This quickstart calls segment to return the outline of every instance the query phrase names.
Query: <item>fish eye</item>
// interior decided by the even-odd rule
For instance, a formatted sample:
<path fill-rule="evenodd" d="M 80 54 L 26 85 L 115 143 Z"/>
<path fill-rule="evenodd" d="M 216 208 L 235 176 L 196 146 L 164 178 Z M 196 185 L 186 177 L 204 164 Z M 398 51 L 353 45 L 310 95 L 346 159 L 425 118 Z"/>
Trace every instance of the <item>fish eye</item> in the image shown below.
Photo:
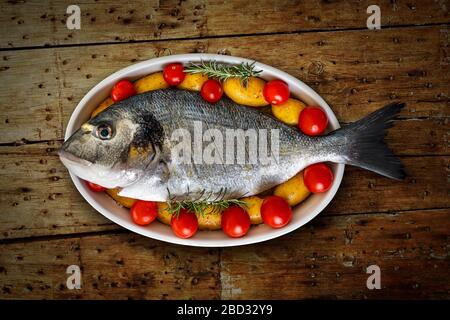
<path fill-rule="evenodd" d="M 112 127 L 106 124 L 102 124 L 98 126 L 96 130 L 96 135 L 99 139 L 103 140 L 107 140 L 111 139 L 113 135 L 113 132 Z"/>

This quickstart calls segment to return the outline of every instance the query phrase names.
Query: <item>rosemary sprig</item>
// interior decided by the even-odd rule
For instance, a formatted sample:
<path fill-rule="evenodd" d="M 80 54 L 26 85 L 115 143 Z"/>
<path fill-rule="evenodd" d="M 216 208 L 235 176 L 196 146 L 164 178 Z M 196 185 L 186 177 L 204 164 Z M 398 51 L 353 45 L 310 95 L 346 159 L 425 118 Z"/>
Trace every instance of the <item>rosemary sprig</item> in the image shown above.
<path fill-rule="evenodd" d="M 238 205 L 242 207 L 246 207 L 246 202 L 239 199 L 225 199 L 227 192 L 227 188 L 221 188 L 218 193 L 213 194 L 211 191 L 207 194 L 206 190 L 202 190 L 195 199 L 189 200 L 177 201 L 175 197 L 172 197 L 169 188 L 168 190 L 169 196 L 168 207 L 167 209 L 169 213 L 177 215 L 183 209 L 193 212 L 197 215 L 202 215 L 202 216 L 206 213 L 206 209 L 209 207 L 208 213 L 215 213 L 220 210 L 220 212 L 233 205 Z M 189 188 L 187 192 L 189 194 Z"/>
<path fill-rule="evenodd" d="M 184 209 L 193 212 L 197 215 L 203 215 L 211 213 L 221 212 L 226 209 L 232 205 L 238 205 L 242 207 L 246 206 L 245 202 L 239 199 L 227 199 L 229 200 L 207 201 L 209 200 L 195 201 L 189 201 L 169 202 L 168 212 L 177 216 L 183 208 Z M 211 209 L 207 210 L 208 206 Z"/>
<path fill-rule="evenodd" d="M 243 62 L 238 65 L 230 65 L 219 63 L 215 60 L 203 61 L 203 60 L 199 63 L 193 63 L 186 67 L 185 67 L 184 71 L 188 73 L 201 73 L 206 75 L 210 78 L 214 78 L 218 80 L 223 81 L 230 78 L 239 78 L 245 87 L 246 86 L 250 77 L 258 76 L 263 70 L 255 70 L 255 62 L 249 63 Z"/>

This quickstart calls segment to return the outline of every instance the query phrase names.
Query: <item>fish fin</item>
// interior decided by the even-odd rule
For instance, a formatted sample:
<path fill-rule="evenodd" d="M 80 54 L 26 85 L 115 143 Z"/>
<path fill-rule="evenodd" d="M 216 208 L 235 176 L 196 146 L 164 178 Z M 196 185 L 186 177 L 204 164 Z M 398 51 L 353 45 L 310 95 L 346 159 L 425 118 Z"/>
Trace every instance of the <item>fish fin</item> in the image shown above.
<path fill-rule="evenodd" d="M 383 140 L 386 134 L 387 129 L 391 127 L 396 114 L 406 105 L 403 103 L 394 102 L 343 128 L 335 131 L 329 136 L 334 136 L 342 141 L 340 138 L 344 138 L 343 149 L 343 155 L 345 163 L 366 169 L 396 180 L 403 180 L 406 176 L 403 165 L 400 160 L 396 157 L 384 142 Z"/>
<path fill-rule="evenodd" d="M 156 181 L 155 182 L 145 183 L 138 182 L 132 185 L 125 187 L 118 192 L 119 196 L 148 201 L 153 201 L 164 202 L 168 200 L 168 195 L 166 190 L 165 185 L 160 185 L 162 184 Z"/>
<path fill-rule="evenodd" d="M 142 200 L 155 201 L 167 201 L 169 197 L 167 186 L 169 176 L 168 172 L 167 163 L 161 160 L 150 171 L 134 183 L 121 189 L 117 195 Z"/>

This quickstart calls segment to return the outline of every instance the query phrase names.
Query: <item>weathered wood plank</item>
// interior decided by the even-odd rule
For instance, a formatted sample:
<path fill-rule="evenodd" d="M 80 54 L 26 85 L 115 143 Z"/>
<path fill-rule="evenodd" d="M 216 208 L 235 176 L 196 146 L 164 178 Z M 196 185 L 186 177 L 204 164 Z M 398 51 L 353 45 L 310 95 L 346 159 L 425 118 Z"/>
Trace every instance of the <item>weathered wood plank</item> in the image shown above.
<path fill-rule="evenodd" d="M 108 1 L 84 1 L 78 4 L 81 10 L 81 30 L 69 30 L 66 25 L 67 16 L 66 11 L 71 2 L 58 0 L 44 2 L 33 0 L 31 1 L 9 1 L 2 6 L 0 17 L 1 30 L 0 37 L 0 47 L 4 48 L 109 42 L 118 42 L 214 36 L 251 34 L 351 28 L 366 28 L 366 20 L 369 16 L 366 12 L 368 6 L 374 3 L 370 1 L 299 1 L 285 0 L 273 2 L 260 0 L 251 2 L 236 0 L 229 1 L 207 0 L 195 1 L 191 0 L 185 1 L 172 0 L 160 1 L 135 1 L 122 4 L 112 4 Z M 432 23 L 447 23 L 449 18 L 448 9 L 444 1 L 435 1 L 417 0 L 413 3 L 406 1 L 384 1 L 377 2 L 381 10 L 381 26 L 416 25 Z"/>
<path fill-rule="evenodd" d="M 347 217 L 324 217 L 316 219 L 306 227 L 281 238 L 258 245 L 223 249 L 221 255 L 222 298 L 229 299 L 301 299 L 305 298 L 352 299 L 390 299 L 394 298 L 409 299 L 448 299 L 450 295 L 450 210 L 419 211 L 390 215 L 358 215 Z M 378 265 L 381 270 L 381 290 L 367 290 L 366 285 L 367 277 L 366 268 L 371 265 Z"/>
<path fill-rule="evenodd" d="M 0 256 L 0 298 L 5 299 L 16 298 L 39 299 L 101 299 L 105 298 L 126 299 L 216 299 L 220 297 L 219 262 L 219 252 L 213 249 L 193 248 L 171 245 L 132 234 L 120 234 L 55 240 L 51 240 L 1 245 Z M 71 265 L 78 265 L 82 271 L 82 290 L 69 290 L 66 286 L 66 268 Z"/>
<path fill-rule="evenodd" d="M 62 139 L 64 126 L 77 103 L 89 89 L 111 73 L 132 63 L 168 53 L 205 52 L 224 52 L 234 55 L 248 57 L 272 65 L 288 72 L 310 85 L 327 100 L 342 122 L 353 121 L 394 100 L 406 101 L 407 107 L 400 116 L 409 118 L 426 117 L 449 117 L 449 96 L 450 66 L 445 51 L 449 40 L 441 35 L 448 33 L 448 27 L 421 27 L 412 29 L 404 28 L 392 30 L 330 32 L 200 40 L 172 41 L 119 45 L 86 46 L 74 48 L 60 48 L 2 52 L 0 62 L 0 73 L 4 82 L 10 84 L 0 88 L 0 144 L 23 139 L 36 141 L 41 140 Z M 266 48 L 277 48 L 277 55 Z"/>
<path fill-rule="evenodd" d="M 67 171 L 60 161 L 56 154 L 56 149 L 61 143 L 43 143 L 14 147 L 2 147 L 0 158 L 0 170 L 1 174 L 0 187 L 1 218 L 3 226 L 1 230 L 1 238 L 7 238 L 19 236 L 36 236 L 49 234 L 86 232 L 100 230 L 116 229 L 117 227 L 91 207 L 81 196 L 75 188 L 71 181 Z"/>
<path fill-rule="evenodd" d="M 432 208 L 445 208 L 449 207 L 450 191 L 448 179 L 449 175 L 450 157 L 409 157 L 401 159 L 404 164 L 408 177 L 403 181 L 395 181 L 384 178 L 374 173 L 353 167 L 347 166 L 342 184 L 335 198 L 325 211 L 329 214 L 344 214 L 348 212 L 355 213 L 384 212 L 395 212 L 401 210 L 408 210 Z"/>
<path fill-rule="evenodd" d="M 392 150 L 397 155 L 429 155 L 450 154 L 450 134 L 449 132 L 450 126 L 448 118 L 435 118 L 431 119 L 405 119 L 394 122 L 394 126 L 389 130 L 385 140 Z"/>
<path fill-rule="evenodd" d="M 159 299 L 192 298 L 196 299 L 233 298 L 239 299 L 334 298 L 450 298 L 450 269 L 449 248 L 450 210 L 431 210 L 388 214 L 358 215 L 347 217 L 320 217 L 305 227 L 286 236 L 257 245 L 233 248 L 215 249 L 205 249 L 170 245 L 129 233 L 75 238 L 0 244 L 0 297 L 5 299 L 20 298 L 127 299 L 154 298 Z M 65 285 L 67 265 L 78 264 L 82 269 L 82 290 L 68 290 Z M 373 264 L 380 266 L 382 290 L 366 290 L 366 267 Z"/>
<path fill-rule="evenodd" d="M 1 80 L 8 84 L 0 88 L 0 112 L 1 116 L 0 125 L 0 142 L 12 142 L 23 139 L 37 141 L 54 139 L 62 136 L 62 115 L 60 93 L 60 86 L 57 56 L 55 52 L 26 51 L 18 53 L 1 52 L 0 72 Z"/>
<path fill-rule="evenodd" d="M 0 239 L 5 239 L 108 230 L 120 228 L 92 209 L 75 189 L 65 168 L 60 162 L 56 154 L 56 148 L 60 147 L 60 142 L 32 144 L 14 147 L 0 147 L 0 201 L 2 208 L 0 215 Z M 449 192 L 445 177 L 448 176 L 449 156 L 424 157 L 418 156 L 402 158 L 409 175 L 405 182 L 396 182 L 356 168 L 347 167 L 342 185 L 336 197 L 323 214 L 343 214 L 437 208 L 449 207 Z M 400 154 L 417 153 L 415 141 L 407 138 L 402 147 L 397 149 Z M 429 125 L 422 125 L 432 131 L 434 120 L 402 120 L 398 123 L 416 125 L 416 121 L 421 121 Z M 426 146 L 418 151 L 433 155 L 434 150 Z M 394 141 L 403 141 L 401 130 Z M 443 145 L 442 141 L 431 140 L 432 144 Z M 418 137 L 425 137 L 426 130 L 419 132 Z"/>

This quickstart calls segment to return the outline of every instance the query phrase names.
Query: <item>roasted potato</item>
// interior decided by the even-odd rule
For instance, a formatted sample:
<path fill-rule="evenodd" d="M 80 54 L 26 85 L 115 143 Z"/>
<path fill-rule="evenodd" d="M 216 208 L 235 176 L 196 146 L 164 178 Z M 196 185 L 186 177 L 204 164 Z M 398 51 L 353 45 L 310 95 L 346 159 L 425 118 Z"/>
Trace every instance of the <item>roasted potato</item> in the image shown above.
<path fill-rule="evenodd" d="M 261 224 L 263 221 L 261 215 L 261 206 L 263 202 L 263 199 L 257 196 L 249 196 L 251 197 L 242 198 L 241 200 L 245 202 L 245 204 L 246 204 L 244 208 L 247 212 L 249 214 L 250 220 L 252 224 Z"/>
<path fill-rule="evenodd" d="M 281 121 L 289 125 L 298 125 L 299 116 L 302 110 L 306 107 L 304 103 L 296 99 L 290 98 L 287 101 L 279 105 L 271 105 L 271 109 L 274 116 Z"/>
<path fill-rule="evenodd" d="M 264 86 L 266 82 L 260 78 L 256 77 L 250 77 L 246 86 L 243 85 L 240 79 L 236 78 L 230 78 L 224 81 L 223 85 L 223 89 L 226 95 L 236 103 L 248 106 L 256 107 L 260 107 L 268 105 L 268 103 L 263 96 L 263 92 Z"/>
<path fill-rule="evenodd" d="M 221 210 L 213 206 L 208 206 L 204 211 L 198 214 L 197 215 L 198 222 L 200 231 L 201 230 L 217 230 L 221 229 Z"/>
<path fill-rule="evenodd" d="M 99 105 L 92 113 L 91 116 L 91 118 L 95 117 L 96 115 L 104 110 L 113 104 L 114 104 L 114 101 L 109 97 L 108 97 L 101 103 Z"/>
<path fill-rule="evenodd" d="M 217 230 L 221 229 L 221 210 L 214 210 L 213 206 L 208 206 L 202 213 L 197 214 L 198 224 L 200 230 Z M 169 208 L 168 204 L 163 202 L 158 202 L 158 220 L 165 224 L 170 225 L 173 214 L 169 212 L 168 208 Z"/>
<path fill-rule="evenodd" d="M 309 196 L 310 192 L 307 188 L 304 183 L 303 176 L 303 172 L 301 172 L 296 175 L 287 181 L 277 186 L 274 191 L 274 195 L 278 196 L 284 199 L 288 202 L 290 206 L 295 206 L 301 202 Z"/>
<path fill-rule="evenodd" d="M 108 189 L 106 190 L 107 194 L 111 196 L 114 200 L 123 206 L 130 209 L 137 200 L 135 199 L 119 196 L 118 193 L 120 190 L 119 188 L 116 188 L 112 189 Z"/>
<path fill-rule="evenodd" d="M 172 214 L 168 209 L 169 207 L 167 203 L 163 202 L 158 202 L 158 220 L 163 223 L 169 225 L 170 225 L 171 222 Z"/>
<path fill-rule="evenodd" d="M 187 73 L 185 76 L 184 80 L 177 86 L 177 88 L 182 89 L 194 91 L 200 91 L 203 85 L 208 79 L 209 78 L 205 75 L 200 73 L 195 74 Z"/>
<path fill-rule="evenodd" d="M 164 80 L 163 73 L 161 72 L 156 72 L 142 78 L 141 78 L 134 82 L 134 86 L 137 93 L 141 93 L 145 92 L 150 91 L 167 88 L 169 87 L 169 84 Z"/>

